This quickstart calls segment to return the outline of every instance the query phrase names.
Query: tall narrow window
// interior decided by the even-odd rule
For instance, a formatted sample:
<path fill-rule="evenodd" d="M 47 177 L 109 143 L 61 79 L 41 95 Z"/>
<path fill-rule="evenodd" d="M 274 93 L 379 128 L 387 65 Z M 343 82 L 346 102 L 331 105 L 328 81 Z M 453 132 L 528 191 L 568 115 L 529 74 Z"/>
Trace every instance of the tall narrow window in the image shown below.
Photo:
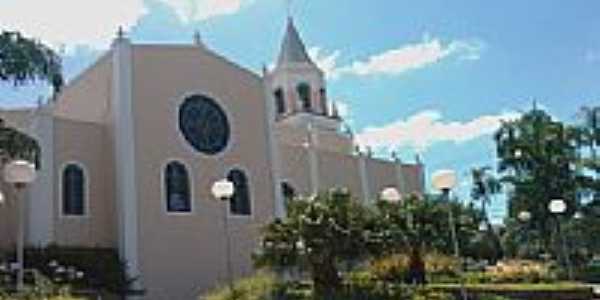
<path fill-rule="evenodd" d="M 304 111 L 311 111 L 312 107 L 311 106 L 311 86 L 306 83 L 302 83 L 297 86 L 297 90 L 298 96 L 302 104 L 302 107 Z"/>
<path fill-rule="evenodd" d="M 182 213 L 191 212 L 190 189 L 188 172 L 185 166 L 179 162 L 173 161 L 166 166 L 164 180 L 167 211 L 171 213 Z"/>
<path fill-rule="evenodd" d="M 69 164 L 64 167 L 62 178 L 62 211 L 64 216 L 82 216 L 86 214 L 85 208 L 86 186 L 86 180 L 84 171 L 81 166 L 74 164 Z"/>
<path fill-rule="evenodd" d="M 276 105 L 277 114 L 280 115 L 284 114 L 286 109 L 285 104 L 285 100 L 283 90 L 280 88 L 278 88 L 274 93 L 274 94 Z"/>
<path fill-rule="evenodd" d="M 246 174 L 242 171 L 238 169 L 234 169 L 229 172 L 227 179 L 233 183 L 234 187 L 234 193 L 230 202 L 230 211 L 232 215 L 238 215 L 247 216 L 251 215 L 251 202 L 249 190 L 249 186 Z"/>

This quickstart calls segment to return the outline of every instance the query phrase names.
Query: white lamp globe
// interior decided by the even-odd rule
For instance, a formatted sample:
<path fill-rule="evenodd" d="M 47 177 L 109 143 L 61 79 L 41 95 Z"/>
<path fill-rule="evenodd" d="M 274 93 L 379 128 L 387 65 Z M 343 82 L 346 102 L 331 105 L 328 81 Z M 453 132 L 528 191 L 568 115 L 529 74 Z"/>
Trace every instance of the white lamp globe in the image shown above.
<path fill-rule="evenodd" d="M 211 191 L 213 195 L 216 199 L 222 200 L 226 200 L 232 197 L 234 193 L 234 184 L 230 181 L 226 179 L 221 179 L 223 180 L 216 181 L 213 185 Z"/>
<path fill-rule="evenodd" d="M 436 189 L 442 191 L 446 191 L 450 190 L 455 187 L 456 183 L 456 173 L 452 170 L 437 170 L 432 176 L 432 186 Z"/>
<path fill-rule="evenodd" d="M 560 214 L 565 212 L 567 208 L 565 201 L 561 199 L 553 199 L 555 200 L 551 200 L 548 207 L 550 212 L 554 214 Z"/>
<path fill-rule="evenodd" d="M 7 183 L 16 184 L 29 184 L 35 180 L 36 174 L 35 166 L 31 163 L 27 161 L 23 160 L 17 160 L 9 163 L 5 166 L 4 171 L 4 178 Z"/>
<path fill-rule="evenodd" d="M 399 192 L 396 188 L 392 187 L 388 187 L 383 190 L 380 195 L 381 199 L 386 202 L 391 203 L 397 203 L 401 201 L 401 196 Z"/>
<path fill-rule="evenodd" d="M 522 222 L 528 222 L 531 218 L 531 213 L 528 211 L 521 211 L 518 215 L 518 219 Z"/>
<path fill-rule="evenodd" d="M 5 200 L 5 197 L 3 193 L 2 192 L 1 190 L 0 192 L 0 205 L 4 204 Z"/>

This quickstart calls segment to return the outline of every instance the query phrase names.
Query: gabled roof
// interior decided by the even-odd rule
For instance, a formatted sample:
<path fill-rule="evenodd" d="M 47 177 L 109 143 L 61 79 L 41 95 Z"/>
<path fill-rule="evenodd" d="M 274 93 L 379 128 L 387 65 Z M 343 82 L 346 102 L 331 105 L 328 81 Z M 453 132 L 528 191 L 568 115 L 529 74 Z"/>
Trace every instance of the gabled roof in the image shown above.
<path fill-rule="evenodd" d="M 313 64 L 313 63 L 308 54 L 305 46 L 296 28 L 292 19 L 288 18 L 286 33 L 282 43 L 280 52 L 278 60 L 278 65 L 282 65 L 292 63 L 304 63 Z"/>

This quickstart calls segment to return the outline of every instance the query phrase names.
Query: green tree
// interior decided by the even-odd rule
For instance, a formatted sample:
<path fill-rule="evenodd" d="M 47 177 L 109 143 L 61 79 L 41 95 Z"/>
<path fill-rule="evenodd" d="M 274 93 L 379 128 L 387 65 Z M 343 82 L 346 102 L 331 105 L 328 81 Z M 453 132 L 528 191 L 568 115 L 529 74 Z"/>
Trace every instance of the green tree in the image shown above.
<path fill-rule="evenodd" d="M 579 111 L 578 116 L 581 122 L 577 128 L 579 134 L 576 141 L 580 151 L 579 160 L 580 171 L 590 171 L 594 176 L 583 176 L 584 172 L 580 172 L 581 178 L 581 186 L 584 191 L 592 194 L 594 199 L 600 198 L 600 179 L 598 176 L 600 172 L 600 162 L 598 158 L 598 149 L 600 146 L 600 106 L 591 107 L 589 106 L 584 106 Z"/>
<path fill-rule="evenodd" d="M 52 85 L 55 92 L 59 92 L 64 83 L 61 71 L 61 62 L 60 58 L 52 49 L 37 41 L 22 36 L 19 32 L 9 31 L 4 31 L 0 33 L 0 81 L 9 81 L 17 85 L 21 85 L 40 80 L 45 81 Z"/>
<path fill-rule="evenodd" d="M 494 175 L 490 174 L 491 168 L 487 166 L 482 167 L 477 167 L 472 169 L 471 174 L 473 185 L 471 191 L 471 197 L 475 200 L 481 202 L 481 208 L 482 218 L 485 223 L 486 229 L 480 236 L 479 239 L 480 244 L 487 246 L 483 248 L 493 249 L 494 254 L 489 257 L 493 262 L 502 256 L 502 244 L 499 237 L 493 229 L 487 211 L 487 207 L 490 206 L 495 195 L 499 194 L 502 190 L 501 182 Z"/>
<path fill-rule="evenodd" d="M 316 294 L 323 299 L 329 299 L 342 287 L 342 280 L 339 270 L 340 264 L 349 263 L 366 257 L 368 236 L 364 234 L 364 227 L 371 214 L 369 210 L 351 198 L 350 194 L 343 190 L 333 190 L 328 193 L 323 193 L 311 199 L 296 199 L 288 204 L 288 216 L 282 220 L 276 220 L 265 227 L 261 251 L 255 257 L 255 263 L 259 266 L 268 266 L 278 270 L 297 267 L 310 273 L 314 284 Z"/>
<path fill-rule="evenodd" d="M 1 160 L 19 159 L 24 159 L 33 162 L 39 162 L 40 149 L 36 141 L 32 138 L 12 128 L 4 126 L 4 122 L 0 119 L 0 165 L 3 164 Z"/>
<path fill-rule="evenodd" d="M 515 219 L 520 211 L 528 211 L 532 214 L 531 229 L 539 231 L 539 235 L 543 240 L 544 245 L 548 249 L 552 242 L 555 223 L 552 216 L 548 210 L 548 203 L 553 199 L 559 198 L 566 201 L 568 208 L 567 215 L 571 216 L 578 206 L 577 192 L 578 180 L 575 168 L 577 147 L 573 141 L 576 137 L 576 132 L 573 128 L 554 119 L 544 111 L 535 107 L 516 120 L 504 122 L 495 135 L 495 139 L 497 146 L 497 155 L 499 159 L 498 169 L 503 181 L 512 189 L 508 192 L 509 210 L 509 217 Z"/>
<path fill-rule="evenodd" d="M 51 49 L 47 46 L 37 41 L 22 36 L 19 32 L 8 31 L 4 31 L 0 33 L 0 81 L 11 82 L 15 85 L 19 86 L 40 80 L 48 83 L 53 87 L 54 93 L 58 93 L 62 88 L 64 81 L 61 72 L 61 61 L 59 56 Z M 39 148 L 34 139 L 9 127 L 0 119 L 0 157 L 2 160 L 19 158 L 37 162 L 39 154 Z"/>
<path fill-rule="evenodd" d="M 255 256 L 255 262 L 258 267 L 268 267 L 280 272 L 298 269 L 308 271 L 314 284 L 315 293 L 323 299 L 328 299 L 343 287 L 339 268 L 346 265 L 350 271 L 358 263 L 373 258 L 378 258 L 399 253 L 410 253 L 412 258 L 420 256 L 426 251 L 432 251 L 451 254 L 452 244 L 449 227 L 448 210 L 452 209 L 457 219 L 456 226 L 458 238 L 463 254 L 467 255 L 473 252 L 472 244 L 482 217 L 481 212 L 472 206 L 465 206 L 456 202 L 448 203 L 432 197 L 422 197 L 411 195 L 396 203 L 390 203 L 379 200 L 375 205 L 364 205 L 353 199 L 347 191 L 336 189 L 309 199 L 299 198 L 289 203 L 287 218 L 280 220 L 276 220 L 264 228 L 262 246 Z"/>

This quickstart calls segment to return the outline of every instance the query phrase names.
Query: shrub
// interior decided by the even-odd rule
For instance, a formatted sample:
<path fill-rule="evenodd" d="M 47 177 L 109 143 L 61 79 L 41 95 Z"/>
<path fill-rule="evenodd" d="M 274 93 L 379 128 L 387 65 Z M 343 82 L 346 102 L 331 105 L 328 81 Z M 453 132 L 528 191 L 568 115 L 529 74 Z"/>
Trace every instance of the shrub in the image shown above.
<path fill-rule="evenodd" d="M 211 300 L 255 300 L 276 299 L 278 293 L 281 299 L 291 300 L 296 299 L 303 299 L 300 294 L 296 295 L 292 292 L 288 293 L 288 288 L 277 281 L 276 276 L 270 273 L 261 272 L 249 277 L 237 281 L 234 286 L 232 291 L 229 287 L 219 288 L 198 299 Z"/>
<path fill-rule="evenodd" d="M 409 260 L 408 255 L 400 254 L 390 256 L 374 260 L 368 266 L 367 271 L 376 279 L 391 282 L 401 282 L 406 279 L 409 269 Z M 454 257 L 438 253 L 429 253 L 424 256 L 426 272 L 430 282 L 456 282 L 460 269 L 460 261 Z"/>
<path fill-rule="evenodd" d="M 391 256 L 375 260 L 370 263 L 368 267 L 368 272 L 374 277 L 379 280 L 391 282 L 402 282 L 405 278 L 409 268 L 409 260 L 407 256 L 402 254 L 396 254 Z"/>
<path fill-rule="evenodd" d="M 61 283 L 67 283 L 75 289 L 95 289 L 117 294 L 125 294 L 129 292 L 130 285 L 135 281 L 135 278 L 128 278 L 126 271 L 126 264 L 120 260 L 118 254 L 115 249 L 103 248 L 85 248 L 63 247 L 52 245 L 45 248 L 34 248 L 26 249 L 25 256 L 25 260 L 29 268 L 33 268 L 50 278 L 56 277 L 55 270 L 49 266 L 50 261 L 55 261 L 59 263 L 64 267 L 71 266 L 84 272 L 84 278 L 67 281 L 62 280 Z"/>
<path fill-rule="evenodd" d="M 499 262 L 496 266 L 488 267 L 486 273 L 489 277 L 489 280 L 493 283 L 547 283 L 556 281 L 556 274 L 553 272 L 548 264 L 526 260 L 511 260 L 509 261 Z"/>
<path fill-rule="evenodd" d="M 425 256 L 426 271 L 428 275 L 432 278 L 432 281 L 437 281 L 433 279 L 446 278 L 457 278 L 460 271 L 461 265 L 460 260 L 454 257 L 438 253 L 430 253 Z"/>
<path fill-rule="evenodd" d="M 591 265 L 585 266 L 581 272 L 580 279 L 586 282 L 593 283 L 600 283 L 600 264 L 593 264 Z"/>

